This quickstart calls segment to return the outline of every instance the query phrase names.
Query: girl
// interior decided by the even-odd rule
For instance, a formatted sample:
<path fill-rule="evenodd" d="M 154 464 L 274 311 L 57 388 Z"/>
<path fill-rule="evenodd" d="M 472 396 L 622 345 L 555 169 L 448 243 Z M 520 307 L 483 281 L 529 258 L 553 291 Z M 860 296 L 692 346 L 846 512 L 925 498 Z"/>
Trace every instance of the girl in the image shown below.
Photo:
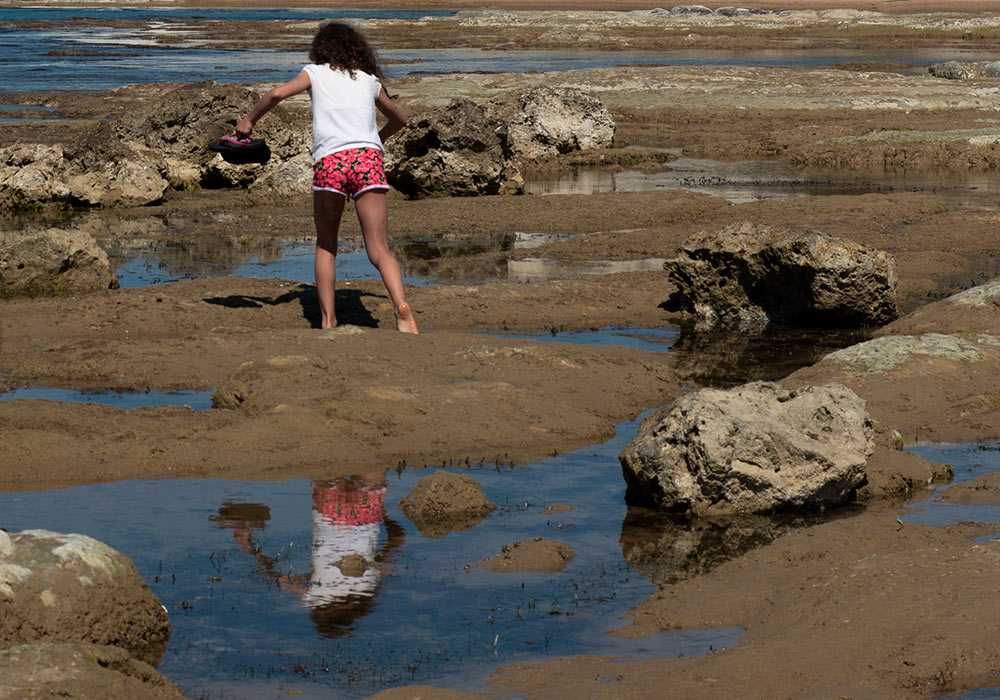
<path fill-rule="evenodd" d="M 321 312 L 321 328 L 337 326 L 334 301 L 336 276 L 335 261 L 340 223 L 347 196 L 353 197 L 368 257 L 379 271 L 393 304 L 398 331 L 417 334 L 418 330 L 412 312 L 406 301 L 399 264 L 389 250 L 387 234 L 387 183 L 383 169 L 383 142 L 406 125 L 407 117 L 389 97 L 379 81 L 383 78 L 374 53 L 362 36 L 350 26 L 339 23 L 329 23 L 322 26 L 313 40 L 309 55 L 310 62 L 294 79 L 267 92 L 235 128 L 238 135 L 248 137 L 257 121 L 283 99 L 309 90 L 312 102 L 314 179 L 313 184 L 313 204 L 317 243 L 314 268 Z M 389 120 L 381 129 L 377 129 L 375 107 Z"/>

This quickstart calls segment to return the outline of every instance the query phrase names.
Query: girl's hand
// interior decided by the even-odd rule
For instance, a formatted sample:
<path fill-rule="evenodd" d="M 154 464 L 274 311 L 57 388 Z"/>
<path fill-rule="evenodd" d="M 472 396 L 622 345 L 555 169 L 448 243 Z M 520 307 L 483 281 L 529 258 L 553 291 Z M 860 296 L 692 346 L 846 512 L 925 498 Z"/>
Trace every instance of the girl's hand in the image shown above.
<path fill-rule="evenodd" d="M 253 129 L 253 124 L 248 118 L 244 118 L 235 126 L 235 132 L 242 137 L 249 137 Z"/>

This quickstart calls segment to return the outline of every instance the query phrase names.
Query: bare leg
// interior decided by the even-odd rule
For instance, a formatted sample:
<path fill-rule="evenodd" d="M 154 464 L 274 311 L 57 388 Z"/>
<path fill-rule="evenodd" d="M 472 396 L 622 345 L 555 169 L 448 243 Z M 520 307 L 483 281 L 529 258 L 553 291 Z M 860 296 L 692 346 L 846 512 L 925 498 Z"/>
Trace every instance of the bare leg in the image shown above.
<path fill-rule="evenodd" d="M 369 260 L 379 271 L 393 304 L 398 331 L 416 334 L 418 331 L 412 311 L 407 303 L 399 265 L 388 246 L 387 219 L 387 201 L 386 192 L 381 190 L 370 190 L 359 195 L 355 201 L 355 207 L 361 227 L 366 250 Z"/>
<path fill-rule="evenodd" d="M 335 261 L 338 241 L 339 227 L 346 200 L 344 195 L 328 191 L 313 191 L 314 219 L 317 237 L 314 271 L 321 313 L 321 329 L 331 328 L 337 325 L 335 309 L 335 292 L 336 276 Z"/>

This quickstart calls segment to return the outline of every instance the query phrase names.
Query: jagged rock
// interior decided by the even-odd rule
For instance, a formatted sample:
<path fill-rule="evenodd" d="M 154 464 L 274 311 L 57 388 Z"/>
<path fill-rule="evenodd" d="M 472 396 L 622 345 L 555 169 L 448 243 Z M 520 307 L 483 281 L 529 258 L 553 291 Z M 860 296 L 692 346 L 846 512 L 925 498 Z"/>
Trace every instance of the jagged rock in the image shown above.
<path fill-rule="evenodd" d="M 154 666 L 160 662 L 170 635 L 170 625 L 165 608 L 144 583 L 131 560 L 101 542 L 82 535 L 57 533 L 41 530 L 29 530 L 18 533 L 0 532 L 0 649 L 39 642 L 81 642 L 119 647 L 138 659 Z"/>
<path fill-rule="evenodd" d="M 502 141 L 497 133 L 497 125 L 490 120 L 484 106 L 460 97 L 442 109 L 429 112 L 416 119 L 389 144 L 385 171 L 391 185 L 411 198 L 435 196 L 468 196 L 480 194 L 500 194 L 521 192 L 524 180 L 507 165 Z"/>
<path fill-rule="evenodd" d="M 481 104 L 460 97 L 443 108 L 429 112 L 416 119 L 387 146 L 386 169 L 390 184 L 411 198 L 434 196 L 468 196 L 480 194 L 510 194 L 523 192 L 522 167 L 536 161 L 576 150 L 609 147 L 613 141 L 615 126 L 603 102 L 576 88 L 553 88 L 542 86 L 513 92 Z"/>
<path fill-rule="evenodd" d="M 118 280 L 110 265 L 107 255 L 86 232 L 51 228 L 43 231 L 0 231 L 0 298 L 27 295 L 44 295 L 98 291 L 118 287 Z"/>
<path fill-rule="evenodd" d="M 671 8 L 670 13 L 672 15 L 699 14 L 711 14 L 714 12 L 711 9 L 705 6 L 697 5 L 680 5 Z"/>
<path fill-rule="evenodd" d="M 843 241 L 815 232 L 797 232 L 774 229 L 764 225 L 743 222 L 727 226 L 720 230 L 695 234 L 680 247 L 678 257 L 663 263 L 678 290 L 671 302 L 676 309 L 695 312 L 700 329 L 720 325 L 759 330 L 772 321 L 795 325 L 852 327 L 883 325 L 898 317 L 895 262 L 890 254 L 848 241 Z"/>
<path fill-rule="evenodd" d="M 774 383 L 758 382 L 727 390 L 705 389 L 685 396 L 644 420 L 637 436 L 620 455 L 629 502 L 698 515 L 737 514 L 819 508 L 844 503 L 864 480 L 864 467 L 874 448 L 874 429 L 863 400 L 843 385 L 833 384 L 790 391 Z"/>
<path fill-rule="evenodd" d="M 65 644 L 39 643 L 0 650 L 0 696 L 6 700 L 25 700 L 44 697 L 100 698 L 104 700 L 182 700 L 186 697 L 180 689 L 161 675 L 150 665 L 129 656 L 124 650 L 113 647 L 79 643 Z"/>
<path fill-rule="evenodd" d="M 966 63 L 955 61 L 948 61 L 948 62 L 933 64 L 928 67 L 928 71 L 932 76 L 953 80 L 965 80 L 983 77 L 984 73 L 982 65 L 977 63 Z"/>
<path fill-rule="evenodd" d="M 434 538 L 443 537 L 453 530 L 467 530 L 472 528 L 497 507 L 486 498 L 479 483 L 470 476 L 439 470 L 433 474 L 423 477 L 414 489 L 399 504 L 402 511 L 415 524 L 424 536 Z"/>
<path fill-rule="evenodd" d="M 11 147 L 0 149 L 0 209 L 22 209 L 50 202 L 68 202 L 70 198 L 70 190 L 61 174 L 65 167 L 62 148 L 58 146 L 49 146 L 38 144 L 19 144 Z"/>
<path fill-rule="evenodd" d="M 539 86 L 521 91 L 492 100 L 487 106 L 490 118 L 501 125 L 506 154 L 520 165 L 575 151 L 605 148 L 612 146 L 616 126 L 604 104 L 591 94 L 576 88 Z"/>

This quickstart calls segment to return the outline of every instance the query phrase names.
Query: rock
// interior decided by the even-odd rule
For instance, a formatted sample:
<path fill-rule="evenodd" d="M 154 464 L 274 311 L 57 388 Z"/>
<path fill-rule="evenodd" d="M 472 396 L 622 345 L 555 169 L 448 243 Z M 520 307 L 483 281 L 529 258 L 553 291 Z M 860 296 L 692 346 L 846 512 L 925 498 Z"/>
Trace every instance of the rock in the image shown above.
<path fill-rule="evenodd" d="M 47 146 L 39 144 L 20 144 L 11 147 L 0 149 L 0 209 L 23 209 L 51 202 L 70 202 L 70 190 L 63 177 L 64 163 L 62 147 L 56 146 Z"/>
<path fill-rule="evenodd" d="M 107 254 L 96 244 L 91 236 L 81 231 L 51 228 L 43 231 L 0 231 L 0 298 L 27 295 L 45 295 L 90 292 L 119 287 L 118 280 L 110 265 Z"/>
<path fill-rule="evenodd" d="M 65 644 L 39 643 L 0 650 L 0 697 L 10 700 L 24 700 L 43 697 L 101 698 L 101 700 L 183 700 L 185 696 L 180 689 L 157 672 L 152 666 L 131 657 L 124 650 L 113 647 L 79 643 Z"/>
<path fill-rule="evenodd" d="M 680 247 L 678 257 L 665 262 L 664 266 L 678 290 L 671 301 L 675 308 L 695 312 L 700 329 L 721 325 L 759 330 L 770 322 L 811 326 L 874 326 L 888 323 L 899 315 L 896 289 L 897 281 L 894 259 L 887 253 L 811 231 L 801 232 L 784 231 L 748 222 L 740 222 L 714 232 L 695 234 Z"/>
<path fill-rule="evenodd" d="M 507 164 L 501 139 L 496 132 L 498 126 L 489 120 L 485 107 L 460 97 L 443 108 L 426 113 L 415 120 L 389 144 L 386 162 L 386 173 L 390 184 L 408 197 L 419 198 L 434 196 L 471 196 L 481 194 L 513 194 L 523 190 L 523 180 L 518 172 Z"/>
<path fill-rule="evenodd" d="M 574 151 L 608 148 L 613 144 L 616 126 L 607 108 L 598 98 L 577 88 L 538 86 L 493 99 L 487 106 L 491 120 L 498 122 L 504 138 L 505 153 L 520 165 L 531 164 Z"/>
<path fill-rule="evenodd" d="M 919 336 L 885 336 L 837 350 L 824 356 L 823 361 L 835 362 L 845 366 L 855 376 L 887 373 L 911 362 L 916 358 L 940 358 L 954 361 L 969 362 L 995 361 L 996 354 L 1000 346 L 1000 337 L 980 334 L 965 337 L 935 333 L 929 333 Z"/>
<path fill-rule="evenodd" d="M 705 14 L 712 14 L 713 12 L 710 8 L 699 5 L 680 5 L 671 8 L 670 15 Z"/>
<path fill-rule="evenodd" d="M 575 552 L 564 543 L 539 537 L 532 540 L 526 540 L 503 546 L 500 553 L 475 565 L 499 573 L 556 573 L 563 570 L 567 564 L 575 558 Z"/>
<path fill-rule="evenodd" d="M 454 100 L 446 107 L 428 112 L 416 119 L 387 146 L 386 171 L 390 184 L 411 198 L 435 196 L 469 196 L 483 194 L 512 194 L 524 191 L 522 167 L 557 155 L 583 149 L 605 148 L 613 144 L 615 125 L 603 103 L 579 89 L 541 86 L 512 92 L 481 104 L 462 98 Z"/>
<path fill-rule="evenodd" d="M 983 65 L 975 63 L 963 63 L 955 61 L 950 61 L 942 63 L 933 64 L 928 67 L 928 71 L 932 76 L 953 80 L 965 80 L 983 77 L 984 74 Z"/>
<path fill-rule="evenodd" d="M 496 508 L 486 497 L 477 481 L 470 476 L 440 470 L 421 479 L 413 491 L 400 502 L 400 507 L 405 515 L 413 522 L 424 536 L 432 538 L 443 537 L 453 530 L 465 531 L 472 528 Z"/>
<path fill-rule="evenodd" d="M 993 78 L 1000 77 L 1000 61 L 990 61 L 983 64 L 982 68 L 984 77 L 988 77 Z"/>
<path fill-rule="evenodd" d="M 693 514 L 738 514 L 818 508 L 845 503 L 863 482 L 865 465 L 874 448 L 874 429 L 863 400 L 839 383 L 790 391 L 774 383 L 758 382 L 727 390 L 705 389 L 685 396 L 644 419 L 637 436 L 620 455 L 629 503 L 652 505 L 667 510 Z"/>
<path fill-rule="evenodd" d="M 81 642 L 119 647 L 140 660 L 155 666 L 163 656 L 170 634 L 170 625 L 165 608 L 143 581 L 131 560 L 100 542 L 82 535 L 57 533 L 41 530 L 29 530 L 18 533 L 0 532 L 0 648 L 39 642 Z"/>

